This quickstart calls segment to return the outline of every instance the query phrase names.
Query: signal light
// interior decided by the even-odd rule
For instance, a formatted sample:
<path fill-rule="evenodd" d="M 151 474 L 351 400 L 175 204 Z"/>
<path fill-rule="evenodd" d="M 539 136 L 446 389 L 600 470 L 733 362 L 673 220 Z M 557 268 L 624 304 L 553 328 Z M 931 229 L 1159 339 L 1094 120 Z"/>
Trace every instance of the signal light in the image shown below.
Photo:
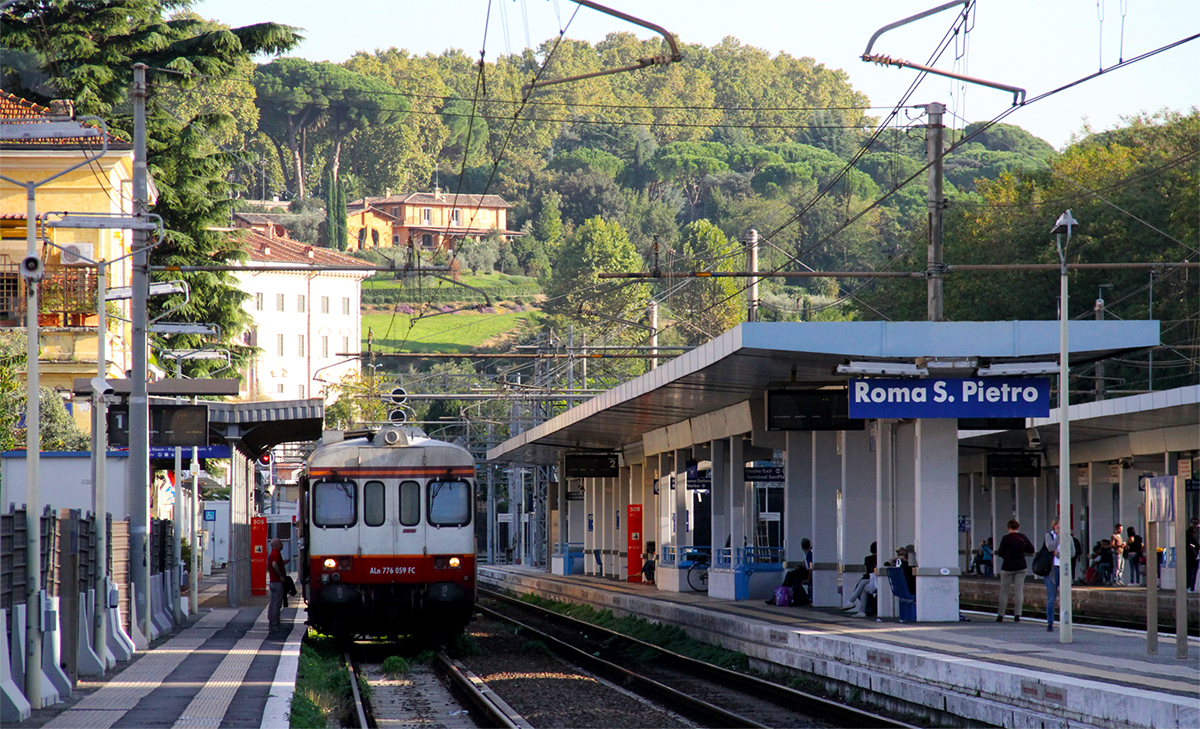
<path fill-rule="evenodd" d="M 258 460 L 261 465 L 268 466 L 272 463 L 272 457 L 269 451 L 260 455 Z"/>

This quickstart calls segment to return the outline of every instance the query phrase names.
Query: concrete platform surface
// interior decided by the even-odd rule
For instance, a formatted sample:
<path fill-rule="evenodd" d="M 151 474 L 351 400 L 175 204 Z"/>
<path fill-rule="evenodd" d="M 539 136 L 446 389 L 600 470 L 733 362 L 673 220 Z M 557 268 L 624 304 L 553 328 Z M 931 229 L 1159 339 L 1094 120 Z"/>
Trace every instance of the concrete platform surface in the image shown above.
<path fill-rule="evenodd" d="M 1160 635 L 1157 655 L 1147 655 L 1145 631 L 1074 625 L 1072 644 L 1059 643 L 1058 627 L 1048 633 L 1043 613 L 1027 613 L 1020 623 L 995 621 L 995 613 L 966 613 L 971 622 L 905 624 L 892 619 L 859 619 L 834 609 L 775 607 L 756 601 L 713 600 L 705 594 L 660 592 L 653 586 L 585 576 L 562 577 L 517 566 L 481 567 L 479 575 L 481 584 L 585 604 L 681 626 L 693 637 L 748 654 L 757 669 L 796 669 L 848 694 L 853 689 L 882 703 L 895 702 L 950 722 L 981 722 L 1001 726 L 1200 727 L 1200 641 L 1189 639 L 1187 659 L 1176 659 L 1174 635 Z"/>
<path fill-rule="evenodd" d="M 81 681 L 69 701 L 33 712 L 32 717 L 16 726 L 27 727 L 106 729 L 110 727 L 286 727 L 296 676 L 301 641 L 306 632 L 304 607 L 294 598 L 281 615 L 281 628 L 268 632 L 265 599 L 240 607 L 203 607 L 225 605 L 224 574 L 219 572 L 201 581 L 200 613 L 192 615 L 185 624 L 155 641 L 147 651 L 138 652 L 131 661 L 119 665 L 102 679 Z"/>

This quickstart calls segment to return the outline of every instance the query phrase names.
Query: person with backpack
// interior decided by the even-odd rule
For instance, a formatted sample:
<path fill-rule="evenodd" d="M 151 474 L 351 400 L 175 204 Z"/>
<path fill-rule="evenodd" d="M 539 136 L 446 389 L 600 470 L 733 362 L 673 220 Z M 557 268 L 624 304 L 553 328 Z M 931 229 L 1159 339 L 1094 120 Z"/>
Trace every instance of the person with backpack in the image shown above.
<path fill-rule="evenodd" d="M 1059 582 L 1060 560 L 1059 550 L 1060 546 L 1059 527 L 1060 520 L 1055 518 L 1049 531 L 1044 537 L 1044 546 L 1053 556 L 1053 566 L 1050 572 L 1043 577 L 1046 593 L 1046 608 L 1047 632 L 1051 632 L 1053 628 Z"/>
<path fill-rule="evenodd" d="M 1028 566 L 1025 555 L 1032 555 L 1036 552 L 1029 539 L 1019 531 L 1020 525 L 1016 519 L 1011 519 L 1007 522 L 1008 532 L 1002 539 L 996 550 L 996 554 L 1002 559 L 1001 568 L 1001 579 L 998 608 L 996 622 L 1003 622 L 1004 614 L 1007 608 L 1008 595 L 1011 589 L 1014 594 L 1013 613 L 1015 622 L 1020 622 L 1023 610 L 1024 577 Z"/>

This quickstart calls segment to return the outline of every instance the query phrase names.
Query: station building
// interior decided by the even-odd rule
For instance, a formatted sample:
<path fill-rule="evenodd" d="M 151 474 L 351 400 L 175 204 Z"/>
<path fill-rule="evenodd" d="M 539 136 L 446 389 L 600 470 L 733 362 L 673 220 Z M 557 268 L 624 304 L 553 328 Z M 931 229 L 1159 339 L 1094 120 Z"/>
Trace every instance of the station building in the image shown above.
<path fill-rule="evenodd" d="M 543 504 L 516 494 L 511 518 L 515 558 L 528 566 L 544 562 L 555 574 L 581 573 L 641 582 L 643 561 L 654 560 L 659 591 L 689 591 L 688 570 L 698 560 L 710 560 L 707 589 L 711 597 L 746 600 L 768 597 L 788 567 L 806 560 L 800 540 L 811 539 L 813 605 L 842 606 L 874 541 L 882 564 L 901 546 L 914 548 L 916 621 L 956 621 L 959 617 L 959 581 L 981 539 L 1000 540 L 1011 517 L 1036 544 L 1058 511 L 1058 425 L 1062 408 L 1049 406 L 1051 377 L 999 377 L 999 373 L 1048 372 L 1056 368 L 1060 344 L 1057 321 L 1004 322 L 911 322 L 747 323 L 629 382 L 502 443 L 488 452 L 488 460 L 532 475 L 558 473 Z M 1109 536 L 1116 521 L 1145 533 L 1139 485 L 1143 475 L 1189 475 L 1200 448 L 1200 388 L 1192 387 L 1072 406 L 1071 520 L 1082 545 Z M 1082 321 L 1069 323 L 1070 363 L 1074 367 L 1159 343 L 1157 321 Z M 840 391 L 850 407 L 836 423 L 821 412 Z M 1174 566 L 1174 542 L 1164 527 L 1158 542 L 1166 547 L 1165 582 Z M 894 615 L 897 608 L 881 578 L 879 615 Z M 988 462 L 1030 463 L 1035 470 L 1006 471 Z M 866 416 L 856 414 L 856 396 L 870 401 Z M 1190 491 L 1186 509 L 1196 514 L 1196 493 Z"/>

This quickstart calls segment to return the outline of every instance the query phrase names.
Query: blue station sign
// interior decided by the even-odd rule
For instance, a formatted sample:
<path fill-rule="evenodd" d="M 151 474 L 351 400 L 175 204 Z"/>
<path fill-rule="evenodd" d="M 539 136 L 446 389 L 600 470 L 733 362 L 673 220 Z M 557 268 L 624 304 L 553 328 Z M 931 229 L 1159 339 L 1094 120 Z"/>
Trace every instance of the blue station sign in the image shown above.
<path fill-rule="evenodd" d="M 991 378 L 931 379 L 853 379 L 849 381 L 849 418 L 985 418 L 1046 417 L 1049 413 L 1049 380 L 1042 378 Z"/>

